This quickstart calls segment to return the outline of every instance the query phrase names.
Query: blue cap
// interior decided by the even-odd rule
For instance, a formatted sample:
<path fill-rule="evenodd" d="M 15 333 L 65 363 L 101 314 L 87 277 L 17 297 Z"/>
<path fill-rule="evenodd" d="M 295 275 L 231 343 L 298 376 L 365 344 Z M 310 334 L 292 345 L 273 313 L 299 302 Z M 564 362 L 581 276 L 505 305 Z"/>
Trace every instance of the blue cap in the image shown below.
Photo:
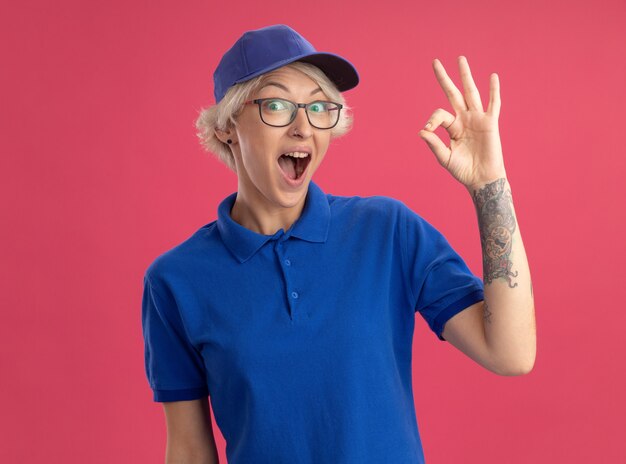
<path fill-rule="evenodd" d="M 295 61 L 307 62 L 320 68 L 337 87 L 342 92 L 356 87 L 359 81 L 359 76 L 354 66 L 347 60 L 335 54 L 324 52 L 319 52 L 303 37 L 293 29 L 285 25 L 279 24 L 245 32 L 223 56 L 213 75 L 214 83 L 214 92 L 216 104 L 222 99 L 230 87 Z"/>

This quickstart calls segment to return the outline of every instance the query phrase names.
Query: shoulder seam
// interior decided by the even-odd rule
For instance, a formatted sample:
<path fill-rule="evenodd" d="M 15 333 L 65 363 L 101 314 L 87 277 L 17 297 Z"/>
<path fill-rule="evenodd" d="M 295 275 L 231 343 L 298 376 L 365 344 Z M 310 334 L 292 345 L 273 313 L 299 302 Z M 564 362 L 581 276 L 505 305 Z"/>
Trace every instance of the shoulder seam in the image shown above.
<path fill-rule="evenodd" d="M 411 298 L 411 302 L 416 301 L 415 294 L 410 281 L 409 274 L 408 251 L 408 224 L 406 216 L 405 205 L 400 200 L 396 200 L 400 203 L 399 208 L 400 221 L 401 247 L 400 246 L 403 266 L 403 272 L 405 283 Z M 415 307 L 411 308 L 415 311 Z"/>

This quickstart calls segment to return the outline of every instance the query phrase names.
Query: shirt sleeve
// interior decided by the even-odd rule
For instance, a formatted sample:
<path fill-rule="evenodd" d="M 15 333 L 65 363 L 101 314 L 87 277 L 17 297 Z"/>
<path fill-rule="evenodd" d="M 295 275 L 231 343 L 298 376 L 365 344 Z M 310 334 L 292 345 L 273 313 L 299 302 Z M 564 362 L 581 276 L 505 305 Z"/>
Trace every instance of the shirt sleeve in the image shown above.
<path fill-rule="evenodd" d="M 208 390 L 203 359 L 200 353 L 189 341 L 180 316 L 175 300 L 168 289 L 153 285 L 153 281 L 145 274 L 144 279 L 144 287 L 142 303 L 142 328 L 144 340 L 145 369 L 150 386 L 153 391 L 153 401 L 158 402 L 164 402 L 199 399 L 208 396 Z"/>
<path fill-rule="evenodd" d="M 431 329 L 441 341 L 445 341 L 442 334 L 446 322 L 455 315 L 471 305 L 484 299 L 484 286 L 482 280 L 472 273 L 464 261 L 451 246 L 443 235 L 424 219 L 403 204 L 401 210 L 401 216 L 404 226 L 400 228 L 404 233 L 404 246 L 405 266 L 409 287 L 412 293 L 416 311 L 425 319 Z"/>

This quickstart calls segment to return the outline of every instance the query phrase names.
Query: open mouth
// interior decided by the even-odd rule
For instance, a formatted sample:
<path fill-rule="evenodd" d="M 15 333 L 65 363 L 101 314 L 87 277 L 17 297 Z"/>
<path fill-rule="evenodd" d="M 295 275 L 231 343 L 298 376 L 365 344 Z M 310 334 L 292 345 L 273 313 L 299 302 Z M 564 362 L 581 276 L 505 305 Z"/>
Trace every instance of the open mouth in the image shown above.
<path fill-rule="evenodd" d="M 278 164 L 287 177 L 293 180 L 299 179 L 306 170 L 311 160 L 311 154 L 295 152 L 281 155 L 278 160 Z"/>

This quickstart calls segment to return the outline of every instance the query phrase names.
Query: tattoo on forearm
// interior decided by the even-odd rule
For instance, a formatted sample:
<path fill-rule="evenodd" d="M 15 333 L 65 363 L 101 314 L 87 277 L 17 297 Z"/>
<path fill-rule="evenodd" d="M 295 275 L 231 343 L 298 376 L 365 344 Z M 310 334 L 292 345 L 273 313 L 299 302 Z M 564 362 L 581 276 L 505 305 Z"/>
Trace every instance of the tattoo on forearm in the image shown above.
<path fill-rule="evenodd" d="M 510 190 L 505 190 L 505 179 L 501 178 L 473 192 L 473 200 L 477 210 L 483 256 L 483 278 L 485 284 L 489 284 L 499 277 L 506 280 L 511 289 L 519 284 L 512 282 L 512 277 L 517 277 L 518 272 L 511 272 L 512 263 L 510 257 L 512 249 L 512 237 L 516 227 L 516 222 L 511 205 L 512 199 Z"/>
<path fill-rule="evenodd" d="M 488 306 L 486 300 L 484 303 L 484 320 L 489 323 L 491 324 L 491 317 L 492 313 L 489 311 Z"/>

